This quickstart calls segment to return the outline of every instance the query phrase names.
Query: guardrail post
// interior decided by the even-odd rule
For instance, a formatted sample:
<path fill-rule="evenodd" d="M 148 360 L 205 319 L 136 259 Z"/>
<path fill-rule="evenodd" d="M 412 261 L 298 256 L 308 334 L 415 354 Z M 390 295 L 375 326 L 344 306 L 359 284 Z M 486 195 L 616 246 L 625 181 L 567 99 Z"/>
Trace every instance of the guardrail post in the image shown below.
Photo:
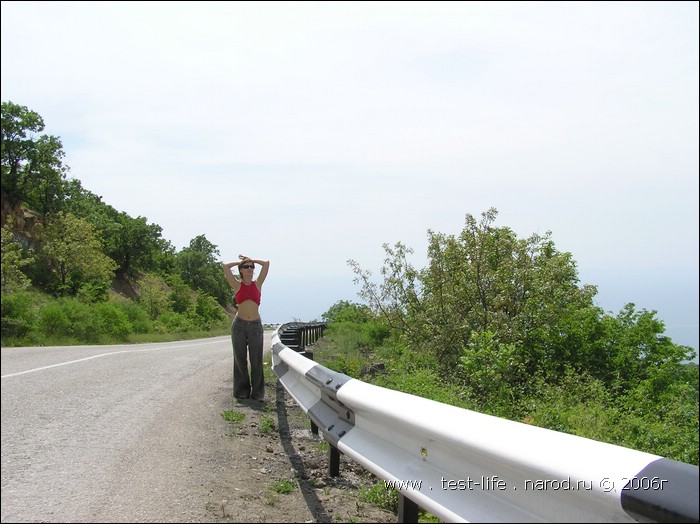
<path fill-rule="evenodd" d="M 336 447 L 329 443 L 329 451 L 328 455 L 329 463 L 329 476 L 336 477 L 340 475 L 340 469 L 339 471 L 340 463 L 340 452 Z"/>
<path fill-rule="evenodd" d="M 317 425 L 310 418 L 310 429 L 312 434 L 316 436 L 320 435 L 319 434 L 319 429 Z M 313 352 L 303 351 L 302 355 L 309 359 L 313 361 Z"/>
<path fill-rule="evenodd" d="M 403 523 L 418 523 L 418 518 L 419 506 L 414 502 L 400 492 L 398 494 L 399 498 L 398 505 L 398 522 Z"/>

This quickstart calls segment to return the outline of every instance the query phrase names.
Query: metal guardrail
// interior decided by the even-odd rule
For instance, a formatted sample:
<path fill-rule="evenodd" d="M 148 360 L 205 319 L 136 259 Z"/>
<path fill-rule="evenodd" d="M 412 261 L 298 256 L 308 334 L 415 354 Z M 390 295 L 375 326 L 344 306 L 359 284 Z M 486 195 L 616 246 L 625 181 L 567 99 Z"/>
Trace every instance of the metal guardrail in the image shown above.
<path fill-rule="evenodd" d="M 316 323 L 297 323 L 288 323 L 279 327 L 277 331 L 280 341 L 289 348 L 306 356 L 312 356 L 311 352 L 306 350 L 306 347 L 311 345 L 319 339 L 323 334 L 327 323 L 318 322 Z"/>
<path fill-rule="evenodd" d="M 294 323 L 281 326 L 272 337 L 272 368 L 279 380 L 329 442 L 329 472 L 338 475 L 340 452 L 351 458 L 399 491 L 399 522 L 417 521 L 419 506 L 444 521 L 519 522 L 698 522 L 698 467 L 643 452 L 490 416 L 365 383 L 322 366 L 303 356 L 323 332 L 323 325 Z"/>

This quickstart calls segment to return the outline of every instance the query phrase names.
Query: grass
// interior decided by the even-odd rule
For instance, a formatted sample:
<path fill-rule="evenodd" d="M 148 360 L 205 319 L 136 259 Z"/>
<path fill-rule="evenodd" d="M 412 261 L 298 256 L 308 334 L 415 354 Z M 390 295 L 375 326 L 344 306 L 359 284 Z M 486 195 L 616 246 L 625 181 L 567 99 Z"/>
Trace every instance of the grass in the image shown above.
<path fill-rule="evenodd" d="M 316 443 L 315 442 L 315 446 L 319 449 L 319 451 L 326 453 L 330 448 L 330 446 L 328 442 L 324 440 L 322 440 Z"/>
<path fill-rule="evenodd" d="M 273 419 L 270 415 L 265 414 L 261 416 L 258 426 L 258 428 L 261 433 L 268 434 L 275 432 L 276 426 Z"/>
<path fill-rule="evenodd" d="M 236 425 L 244 420 L 246 416 L 244 413 L 236 411 L 230 410 L 226 410 L 221 413 L 222 418 L 226 421 L 229 422 L 232 429 L 236 427 Z"/>
<path fill-rule="evenodd" d="M 296 484 L 292 481 L 287 479 L 283 479 L 275 482 L 269 488 L 274 492 L 278 494 L 287 494 L 292 492 L 295 488 Z"/>
<path fill-rule="evenodd" d="M 381 480 L 367 488 L 363 488 L 360 493 L 359 497 L 361 501 L 369 503 L 373 505 L 390 511 L 396 513 L 398 512 L 398 492 L 392 488 L 386 488 L 383 480 Z"/>
<path fill-rule="evenodd" d="M 284 479 L 275 482 L 269 486 L 269 492 L 267 498 L 267 504 L 271 506 L 275 504 L 278 496 L 281 495 L 285 495 L 290 493 L 295 490 L 296 484 L 291 480 Z"/>

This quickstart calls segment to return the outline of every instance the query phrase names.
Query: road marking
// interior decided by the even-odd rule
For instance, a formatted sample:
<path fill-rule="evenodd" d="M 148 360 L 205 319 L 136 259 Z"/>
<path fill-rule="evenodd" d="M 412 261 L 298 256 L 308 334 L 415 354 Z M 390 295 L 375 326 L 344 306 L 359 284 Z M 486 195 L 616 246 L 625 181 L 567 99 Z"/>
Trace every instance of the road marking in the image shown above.
<path fill-rule="evenodd" d="M 93 359 L 117 354 L 139 352 L 144 352 L 161 350 L 166 349 L 176 349 L 191 346 L 191 344 L 185 344 L 176 346 L 171 345 L 163 347 L 157 347 L 145 349 L 133 349 L 106 353 L 95 355 L 89 357 L 41 367 L 15 373 L 0 376 L 3 379 L 44 370 L 56 367 L 82 362 Z M 201 342 L 196 345 L 202 345 L 220 343 L 222 341 L 211 341 L 207 342 Z"/>

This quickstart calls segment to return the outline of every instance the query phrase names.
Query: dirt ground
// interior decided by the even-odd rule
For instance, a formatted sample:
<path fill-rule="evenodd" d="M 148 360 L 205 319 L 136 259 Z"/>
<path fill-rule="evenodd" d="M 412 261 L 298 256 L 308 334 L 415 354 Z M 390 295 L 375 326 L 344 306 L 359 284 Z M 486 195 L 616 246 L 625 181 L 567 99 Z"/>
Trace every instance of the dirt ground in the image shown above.
<path fill-rule="evenodd" d="M 208 521 L 216 522 L 397 522 L 397 513 L 381 507 L 363 494 L 380 481 L 361 466 L 343 455 L 340 462 L 340 477 L 330 477 L 328 467 L 328 443 L 323 441 L 322 434 L 313 435 L 308 417 L 295 401 L 274 378 L 266 377 L 266 400 L 263 404 L 250 400 L 232 400 L 232 409 L 221 416 L 226 422 L 231 451 L 238 459 L 223 476 L 223 485 L 211 494 L 206 510 Z"/>

